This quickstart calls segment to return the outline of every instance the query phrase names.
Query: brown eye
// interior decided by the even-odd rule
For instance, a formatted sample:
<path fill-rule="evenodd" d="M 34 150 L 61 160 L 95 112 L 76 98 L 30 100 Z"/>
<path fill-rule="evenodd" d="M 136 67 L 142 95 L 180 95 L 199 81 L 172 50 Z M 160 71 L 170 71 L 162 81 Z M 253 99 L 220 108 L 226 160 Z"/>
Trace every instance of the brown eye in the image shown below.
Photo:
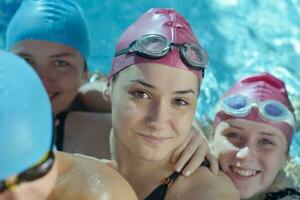
<path fill-rule="evenodd" d="M 225 136 L 228 138 L 234 139 L 238 140 L 241 139 L 241 136 L 238 134 L 234 132 L 228 132 L 230 133 L 226 133 Z"/>
<path fill-rule="evenodd" d="M 32 59 L 28 58 L 24 58 L 25 61 L 30 65 L 34 65 L 34 61 Z"/>
<path fill-rule="evenodd" d="M 69 62 L 62 60 L 55 60 L 53 63 L 54 66 L 57 67 L 62 68 L 69 67 L 70 66 Z"/>
<path fill-rule="evenodd" d="M 186 100 L 179 98 L 177 98 L 173 100 L 173 103 L 176 105 L 181 106 L 185 106 L 189 104 Z"/>
<path fill-rule="evenodd" d="M 243 137 L 239 134 L 235 132 L 229 132 L 223 135 L 229 140 L 227 141 L 230 141 L 233 145 L 238 146 L 242 146 L 244 141 Z"/>
<path fill-rule="evenodd" d="M 265 138 L 260 139 L 258 142 L 260 143 L 258 144 L 265 145 L 274 145 L 273 141 L 269 139 Z"/>
<path fill-rule="evenodd" d="M 144 99 L 149 99 L 150 97 L 146 92 L 140 91 L 133 91 L 135 92 L 131 92 L 131 95 L 135 97 L 135 98 Z"/>

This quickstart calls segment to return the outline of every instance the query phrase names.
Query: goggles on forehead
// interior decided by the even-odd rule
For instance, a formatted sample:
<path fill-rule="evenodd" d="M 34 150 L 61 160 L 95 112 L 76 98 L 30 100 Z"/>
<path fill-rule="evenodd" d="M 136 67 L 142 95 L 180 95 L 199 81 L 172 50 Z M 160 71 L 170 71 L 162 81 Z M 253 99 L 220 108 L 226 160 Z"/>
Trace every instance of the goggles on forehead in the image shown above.
<path fill-rule="evenodd" d="M 292 127 L 294 128 L 295 126 L 295 117 L 293 114 L 285 105 L 278 101 L 274 100 L 267 100 L 259 102 L 255 102 L 246 96 L 237 94 L 239 95 L 231 95 L 223 99 L 218 103 L 216 113 L 223 111 L 225 113 L 232 116 L 240 117 L 244 117 L 248 115 L 253 107 L 257 107 L 261 116 L 262 117 L 267 120 L 273 122 L 284 122 L 288 124 Z"/>
<path fill-rule="evenodd" d="M 175 47 L 179 49 L 180 56 L 184 64 L 185 64 L 189 67 L 194 70 L 200 70 L 204 71 L 207 67 L 208 63 L 208 54 L 198 45 L 191 43 L 183 43 L 181 44 L 169 42 L 166 38 L 160 35 L 154 34 L 149 34 L 143 36 L 137 40 L 133 41 L 128 48 L 121 49 L 115 53 L 115 57 L 125 54 L 130 53 L 135 53 L 140 56 L 151 59 L 158 59 L 163 57 L 167 55 L 171 48 L 171 47 Z"/>
<path fill-rule="evenodd" d="M 9 190 L 22 183 L 32 181 L 42 177 L 48 173 L 51 169 L 54 163 L 54 153 L 51 151 L 50 151 L 36 164 L 32 166 L 32 167 L 21 173 L 12 180 L 4 180 L 0 181 L 0 193 L 6 191 L 4 190 Z"/>

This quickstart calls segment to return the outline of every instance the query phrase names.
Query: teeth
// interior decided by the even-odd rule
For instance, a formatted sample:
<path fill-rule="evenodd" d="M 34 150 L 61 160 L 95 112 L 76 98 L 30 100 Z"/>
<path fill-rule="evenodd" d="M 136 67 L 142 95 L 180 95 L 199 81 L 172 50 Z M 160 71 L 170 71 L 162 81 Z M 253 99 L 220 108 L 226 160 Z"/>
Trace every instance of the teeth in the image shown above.
<path fill-rule="evenodd" d="M 257 171 L 256 170 L 252 170 L 246 169 L 248 170 L 237 168 L 238 167 L 233 167 L 233 171 L 237 174 L 242 176 L 246 176 L 247 177 L 252 176 L 257 174 Z"/>

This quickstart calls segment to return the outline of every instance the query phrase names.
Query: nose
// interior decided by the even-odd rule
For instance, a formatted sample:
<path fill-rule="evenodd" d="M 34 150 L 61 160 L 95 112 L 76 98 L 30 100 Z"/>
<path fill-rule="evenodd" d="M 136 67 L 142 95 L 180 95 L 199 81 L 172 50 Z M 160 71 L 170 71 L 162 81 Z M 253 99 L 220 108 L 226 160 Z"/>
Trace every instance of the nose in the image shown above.
<path fill-rule="evenodd" d="M 249 147 L 247 146 L 243 148 L 238 150 L 236 153 L 236 157 L 240 159 L 242 159 L 248 156 L 250 152 L 249 151 Z"/>
<path fill-rule="evenodd" d="M 247 146 L 244 147 L 240 149 L 236 152 L 236 158 L 240 160 L 244 160 L 253 159 L 256 157 L 256 152 L 255 147 Z"/>
<path fill-rule="evenodd" d="M 55 77 L 55 75 L 51 69 L 50 69 L 46 66 L 35 66 L 34 68 L 35 70 L 38 74 L 43 83 L 47 90 L 49 89 L 54 81 Z"/>
<path fill-rule="evenodd" d="M 148 114 L 146 120 L 147 125 L 149 129 L 156 130 L 161 130 L 166 128 L 169 118 L 169 113 L 167 105 L 163 105 L 163 103 L 161 102 L 155 102 L 149 107 Z"/>

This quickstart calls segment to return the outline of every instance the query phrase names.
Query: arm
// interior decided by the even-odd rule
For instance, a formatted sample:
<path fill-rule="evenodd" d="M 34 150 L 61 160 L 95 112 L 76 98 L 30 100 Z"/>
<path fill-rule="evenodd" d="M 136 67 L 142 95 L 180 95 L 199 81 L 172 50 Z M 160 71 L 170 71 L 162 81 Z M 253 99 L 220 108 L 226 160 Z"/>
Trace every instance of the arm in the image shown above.
<path fill-rule="evenodd" d="M 58 199 L 63 200 L 84 200 L 88 199 L 93 200 L 123 200 L 125 196 L 127 200 L 137 200 L 136 195 L 132 188 L 126 180 L 117 172 L 110 167 L 105 165 L 101 163 L 96 159 L 92 159 L 88 157 L 80 155 L 76 155 L 65 153 L 59 152 L 60 155 L 58 156 L 59 164 L 59 173 L 55 188 L 55 194 Z"/>
<path fill-rule="evenodd" d="M 182 145 L 177 148 L 173 153 L 172 158 L 172 162 L 176 162 L 175 170 L 179 172 L 182 171 L 184 176 L 189 176 L 196 171 L 197 168 L 201 165 L 205 158 L 210 162 L 210 168 L 213 173 L 217 175 L 219 170 L 218 165 L 217 159 L 211 154 L 209 147 L 208 142 L 201 129 L 196 120 L 195 120 L 191 129 L 190 133 Z"/>

